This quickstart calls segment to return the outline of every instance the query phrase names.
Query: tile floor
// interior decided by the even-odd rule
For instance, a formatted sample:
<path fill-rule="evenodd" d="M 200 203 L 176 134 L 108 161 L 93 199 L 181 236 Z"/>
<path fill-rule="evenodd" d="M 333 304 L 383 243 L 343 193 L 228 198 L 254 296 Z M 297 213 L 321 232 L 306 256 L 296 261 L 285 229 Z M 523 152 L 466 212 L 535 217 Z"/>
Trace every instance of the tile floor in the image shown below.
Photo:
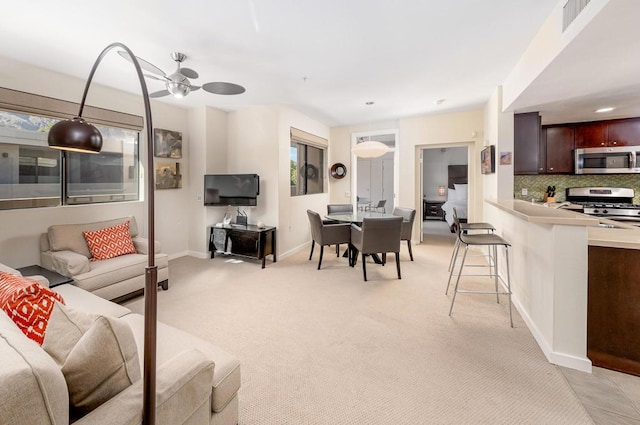
<path fill-rule="evenodd" d="M 596 425 L 640 425 L 640 377 L 617 372 L 611 370 L 594 367 L 592 374 L 582 372 L 567 368 L 559 367 L 561 371 Z"/>

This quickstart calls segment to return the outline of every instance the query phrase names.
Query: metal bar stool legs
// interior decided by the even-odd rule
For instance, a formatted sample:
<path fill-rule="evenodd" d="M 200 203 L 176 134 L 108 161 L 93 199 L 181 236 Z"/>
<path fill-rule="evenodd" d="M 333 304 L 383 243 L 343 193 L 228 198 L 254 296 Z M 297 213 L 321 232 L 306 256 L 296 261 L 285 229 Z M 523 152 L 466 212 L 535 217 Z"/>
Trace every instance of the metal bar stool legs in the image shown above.
<path fill-rule="evenodd" d="M 492 234 L 485 234 L 481 235 L 473 235 L 460 238 L 460 245 L 464 244 L 465 248 L 462 260 L 454 288 L 454 291 L 449 312 L 449 316 L 451 316 L 457 293 L 482 294 L 495 294 L 497 303 L 499 303 L 499 294 L 507 295 L 509 303 L 509 314 L 510 326 L 513 328 L 511 291 L 510 280 L 509 255 L 508 249 L 510 245 L 499 236 Z M 462 274 L 468 255 L 469 246 L 476 246 L 478 245 L 487 246 L 493 255 L 493 267 L 489 266 L 490 273 L 487 275 L 474 275 Z M 495 291 L 488 291 L 466 290 L 459 289 L 460 280 L 461 276 L 485 276 L 494 278 Z M 498 245 L 504 246 L 505 250 L 506 270 L 507 276 L 506 283 L 499 275 L 497 249 Z M 506 291 L 500 291 L 499 280 L 502 280 L 506 287 Z M 447 292 L 453 272 L 453 267 L 450 274 L 450 279 L 447 288 Z"/>

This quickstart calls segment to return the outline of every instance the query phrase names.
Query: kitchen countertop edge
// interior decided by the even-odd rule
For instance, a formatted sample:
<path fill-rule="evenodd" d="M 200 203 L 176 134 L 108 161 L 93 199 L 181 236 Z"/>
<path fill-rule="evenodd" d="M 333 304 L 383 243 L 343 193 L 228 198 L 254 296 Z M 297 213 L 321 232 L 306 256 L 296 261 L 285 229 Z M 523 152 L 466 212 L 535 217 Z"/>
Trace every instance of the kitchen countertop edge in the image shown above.
<path fill-rule="evenodd" d="M 574 211 L 550 208 L 542 204 L 510 199 L 497 200 L 488 198 L 485 202 L 501 210 L 532 223 L 566 225 L 587 226 L 588 235 L 588 245 L 595 246 L 640 250 L 640 227 L 622 224 L 609 220 L 592 217 Z M 603 222 L 607 224 L 613 224 L 622 228 L 608 228 L 598 226 Z"/>

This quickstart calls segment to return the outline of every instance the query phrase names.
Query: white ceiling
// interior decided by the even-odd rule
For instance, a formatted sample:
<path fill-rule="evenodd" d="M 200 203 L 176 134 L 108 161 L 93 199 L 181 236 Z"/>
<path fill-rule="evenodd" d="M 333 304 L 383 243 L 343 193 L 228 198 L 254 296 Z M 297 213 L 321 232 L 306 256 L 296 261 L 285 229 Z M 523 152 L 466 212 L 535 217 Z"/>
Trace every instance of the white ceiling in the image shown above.
<path fill-rule="evenodd" d="M 194 84 L 216 81 L 230 81 L 247 87 L 246 93 L 238 96 L 213 95 L 200 90 L 182 99 L 167 97 L 159 101 L 187 107 L 211 106 L 229 111 L 255 105 L 286 104 L 330 126 L 347 125 L 480 107 L 510 72 L 545 19 L 560 0 L 401 0 L 397 1 L 347 0 L 154 0 L 112 0 L 99 3 L 75 0 L 32 0 L 28 2 L 5 2 L 0 20 L 0 55 L 84 79 L 101 50 L 113 41 L 123 42 L 137 55 L 169 73 L 176 67 L 169 54 L 178 50 L 189 56 L 183 66 L 195 69 L 201 76 Z M 131 65 L 114 52 L 105 58 L 95 77 L 95 82 L 138 93 L 139 87 Z M 547 96 L 521 97 L 519 110 L 535 105 L 541 110 L 549 103 L 566 110 L 567 99 L 553 97 L 556 78 L 563 75 L 562 84 L 572 80 L 565 63 L 552 64 L 535 83 L 543 87 Z M 164 88 L 162 82 L 147 80 L 150 93 Z M 583 59 L 589 45 L 576 48 L 572 54 Z M 630 54 L 638 57 L 640 37 L 636 36 Z M 374 106 L 364 106 L 368 100 L 376 101 Z M 433 104 L 437 99 L 446 99 L 441 105 Z M 627 3 L 638 0 L 614 0 Z M 620 84 L 621 95 L 627 93 Z"/>

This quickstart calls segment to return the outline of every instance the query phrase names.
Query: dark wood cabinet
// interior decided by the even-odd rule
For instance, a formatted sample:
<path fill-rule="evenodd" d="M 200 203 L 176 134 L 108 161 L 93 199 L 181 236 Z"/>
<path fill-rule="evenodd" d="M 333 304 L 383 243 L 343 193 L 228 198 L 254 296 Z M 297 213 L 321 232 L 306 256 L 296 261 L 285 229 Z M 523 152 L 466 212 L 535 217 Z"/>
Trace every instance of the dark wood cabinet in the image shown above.
<path fill-rule="evenodd" d="M 640 118 L 630 118 L 626 119 L 619 119 L 575 124 L 575 142 L 576 148 L 601 147 L 630 146 L 635 146 L 640 145 Z"/>
<path fill-rule="evenodd" d="M 219 250 L 236 255 L 262 260 L 262 268 L 265 268 L 265 260 L 267 255 L 273 255 L 273 262 L 276 262 L 276 228 L 271 226 L 260 228 L 254 225 L 248 225 L 244 226 L 232 225 L 234 226 L 212 227 L 209 237 L 209 249 L 211 253 L 211 258 L 214 258 L 216 250 Z M 216 230 L 224 233 L 221 244 L 222 246 L 216 245 Z M 229 250 L 229 244 L 231 245 Z"/>
<path fill-rule="evenodd" d="M 541 171 L 540 166 L 540 148 L 541 118 L 538 112 L 532 112 L 533 113 L 514 114 L 514 174 L 537 174 Z"/>
<path fill-rule="evenodd" d="M 544 152 L 540 159 L 540 168 L 544 169 L 542 172 L 549 174 L 574 173 L 574 127 L 570 126 L 545 126 L 543 129 L 543 136 L 541 139 L 541 152 Z"/>
<path fill-rule="evenodd" d="M 607 130 L 607 146 L 635 146 L 640 145 L 640 118 L 632 118 L 630 119 L 613 120 L 608 123 Z"/>
<path fill-rule="evenodd" d="M 592 246 L 588 248 L 588 292 L 587 315 L 587 355 L 595 366 L 611 369 L 640 376 L 640 296 L 640 250 Z"/>
<path fill-rule="evenodd" d="M 575 125 L 575 148 L 598 147 L 602 147 L 607 145 L 607 126 L 606 122 L 597 122 L 583 123 Z"/>

